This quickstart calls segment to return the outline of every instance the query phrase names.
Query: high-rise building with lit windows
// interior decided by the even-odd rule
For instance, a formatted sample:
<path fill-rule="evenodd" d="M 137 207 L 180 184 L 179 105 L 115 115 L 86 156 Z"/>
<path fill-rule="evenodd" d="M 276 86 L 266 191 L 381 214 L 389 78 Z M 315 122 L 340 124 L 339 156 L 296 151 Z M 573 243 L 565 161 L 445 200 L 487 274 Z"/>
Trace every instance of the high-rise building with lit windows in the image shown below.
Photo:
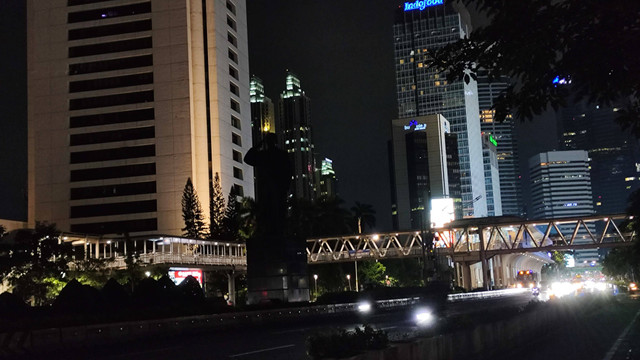
<path fill-rule="evenodd" d="M 529 166 L 531 186 L 531 193 L 532 213 L 530 214 L 533 219 L 558 219 L 572 217 L 590 216 L 594 214 L 592 200 L 591 181 L 588 152 L 580 150 L 573 150 L 569 151 L 554 151 L 537 154 L 529 159 Z M 598 249 L 576 251 L 576 264 L 588 264 L 599 260 Z M 572 233 L 576 227 L 559 224 L 559 228 L 563 233 Z M 578 244 L 591 242 L 591 238 L 578 236 L 574 243 Z M 578 234 L 586 233 L 586 229 L 580 228 Z M 591 233 L 595 232 L 595 227 L 590 227 Z"/>
<path fill-rule="evenodd" d="M 499 175 L 499 168 L 497 148 L 497 143 L 492 134 L 483 134 L 483 153 L 484 171 L 487 200 L 487 204 L 488 216 L 499 216 L 503 215 L 502 208 L 501 194 L 500 189 L 501 185 Z"/>
<path fill-rule="evenodd" d="M 311 101 L 302 89 L 300 80 L 295 74 L 288 72 L 286 78 L 286 87 L 280 96 L 277 128 L 280 135 L 280 141 L 284 144 L 283 148 L 288 152 L 293 170 L 292 188 L 291 195 L 298 199 L 314 200 L 316 195 L 315 182 L 315 175 L 314 146 L 312 140 L 310 108 Z"/>
<path fill-rule="evenodd" d="M 187 179 L 191 177 L 207 219 L 209 211 L 209 187 L 216 174 L 220 174 L 222 189 L 226 194 L 233 187 L 246 196 L 253 196 L 253 169 L 241 160 L 252 144 L 250 112 L 246 7 L 245 0 L 176 1 L 172 0 L 27 0 L 28 86 L 29 226 L 36 221 L 51 221 L 64 231 L 106 234 L 124 233 L 141 234 L 160 233 L 181 235 L 183 226 L 181 199 Z"/>
<path fill-rule="evenodd" d="M 628 206 L 629 195 L 640 187 L 640 148 L 638 140 L 631 132 L 622 130 L 615 120 L 618 115 L 619 108 L 576 103 L 572 103 L 558 113 L 558 129 L 560 148 L 564 150 L 583 150 L 588 151 L 590 159 L 593 199 L 594 208 L 596 213 L 605 215 L 625 212 Z"/>
<path fill-rule="evenodd" d="M 487 215 L 487 205 L 482 156 L 482 144 L 479 115 L 477 87 L 476 82 L 472 79 L 467 83 L 463 81 L 448 82 L 445 75 L 426 65 L 428 51 L 433 51 L 462 38 L 470 33 L 470 27 L 462 19 L 467 18 L 468 14 L 455 11 L 450 1 L 436 2 L 424 2 L 425 6 L 413 6 L 414 3 L 399 3 L 396 12 L 396 19 L 393 27 L 394 37 L 396 80 L 399 118 L 408 118 L 441 113 L 451 124 L 451 133 L 457 134 L 463 215 L 467 217 L 482 217 Z"/>
<path fill-rule="evenodd" d="M 491 135 L 496 143 L 497 156 L 500 184 L 499 188 L 501 201 L 502 215 L 524 216 L 522 188 L 516 130 L 514 121 L 510 116 L 501 122 L 494 121 L 495 112 L 492 108 L 494 100 L 504 90 L 508 87 L 508 79 L 497 79 L 490 82 L 487 77 L 480 74 L 478 78 L 478 92 L 481 126 L 481 130 L 484 135 Z"/>
<path fill-rule="evenodd" d="M 265 96 L 264 86 L 261 79 L 252 75 L 250 83 L 251 120 L 253 143 L 256 146 L 263 139 L 265 133 L 276 133 L 275 118 L 274 105 L 271 99 Z"/>
<path fill-rule="evenodd" d="M 317 197 L 334 197 L 338 195 L 337 186 L 337 180 L 333 166 L 333 160 L 326 158 L 321 161 L 321 167 L 316 170 L 317 175 Z"/>

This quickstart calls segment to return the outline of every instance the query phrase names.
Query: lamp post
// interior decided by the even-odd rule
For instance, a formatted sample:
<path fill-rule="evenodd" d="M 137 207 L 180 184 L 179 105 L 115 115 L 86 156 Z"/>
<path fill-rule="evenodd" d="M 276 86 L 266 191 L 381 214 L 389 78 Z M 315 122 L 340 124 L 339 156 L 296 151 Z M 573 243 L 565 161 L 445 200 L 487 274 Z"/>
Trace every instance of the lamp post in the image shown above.
<path fill-rule="evenodd" d="M 349 285 L 349 291 L 352 291 L 350 279 L 351 279 L 351 275 L 349 274 L 347 274 L 346 277 L 348 281 Z"/>
<path fill-rule="evenodd" d="M 315 297 L 317 301 L 318 294 L 317 283 L 318 275 L 316 274 L 313 275 L 315 286 Z"/>

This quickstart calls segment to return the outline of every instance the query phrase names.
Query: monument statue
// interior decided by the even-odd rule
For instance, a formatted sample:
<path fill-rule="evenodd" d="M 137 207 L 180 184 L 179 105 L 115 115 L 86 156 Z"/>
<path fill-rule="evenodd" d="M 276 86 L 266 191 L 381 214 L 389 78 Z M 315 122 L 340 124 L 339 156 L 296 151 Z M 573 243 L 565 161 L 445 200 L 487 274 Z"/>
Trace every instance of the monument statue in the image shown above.
<path fill-rule="evenodd" d="M 290 187 L 292 172 L 287 152 L 277 147 L 277 138 L 275 134 L 269 132 L 262 141 L 248 151 L 244 158 L 244 162 L 254 167 L 256 185 L 257 233 L 259 237 L 284 237 L 285 223 L 287 208 L 287 197 Z"/>

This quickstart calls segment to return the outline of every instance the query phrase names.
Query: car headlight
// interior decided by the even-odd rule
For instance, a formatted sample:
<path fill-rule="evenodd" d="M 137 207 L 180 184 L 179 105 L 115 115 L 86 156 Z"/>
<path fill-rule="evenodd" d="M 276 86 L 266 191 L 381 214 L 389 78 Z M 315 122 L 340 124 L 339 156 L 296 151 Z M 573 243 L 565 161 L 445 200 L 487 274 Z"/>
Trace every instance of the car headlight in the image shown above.
<path fill-rule="evenodd" d="M 415 320 L 418 326 L 427 326 L 433 323 L 435 319 L 435 318 L 431 309 L 425 308 L 420 308 L 416 310 L 415 315 Z"/>
<path fill-rule="evenodd" d="M 371 304 L 368 302 L 362 302 L 358 304 L 357 308 L 359 313 L 367 313 L 371 311 Z"/>

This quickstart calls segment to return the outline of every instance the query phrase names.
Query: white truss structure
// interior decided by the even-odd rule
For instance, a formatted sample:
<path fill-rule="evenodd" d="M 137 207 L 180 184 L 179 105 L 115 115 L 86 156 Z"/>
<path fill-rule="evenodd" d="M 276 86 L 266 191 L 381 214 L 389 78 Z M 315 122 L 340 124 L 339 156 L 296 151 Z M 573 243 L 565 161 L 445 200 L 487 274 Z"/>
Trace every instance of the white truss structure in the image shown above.
<path fill-rule="evenodd" d="M 501 254 L 578 249 L 589 249 L 605 247 L 629 246 L 635 237 L 635 233 L 621 230 L 620 225 L 630 217 L 622 214 L 607 216 L 599 216 L 538 220 L 525 220 L 510 218 L 484 218 L 455 221 L 441 228 L 432 229 L 434 236 L 434 246 L 438 254 L 458 257 L 471 255 L 475 257 L 485 259 L 494 255 Z M 307 240 L 307 255 L 309 263 L 323 263 L 373 259 L 419 257 L 423 255 L 423 232 L 418 231 L 377 234 L 366 234 L 311 239 Z"/>

